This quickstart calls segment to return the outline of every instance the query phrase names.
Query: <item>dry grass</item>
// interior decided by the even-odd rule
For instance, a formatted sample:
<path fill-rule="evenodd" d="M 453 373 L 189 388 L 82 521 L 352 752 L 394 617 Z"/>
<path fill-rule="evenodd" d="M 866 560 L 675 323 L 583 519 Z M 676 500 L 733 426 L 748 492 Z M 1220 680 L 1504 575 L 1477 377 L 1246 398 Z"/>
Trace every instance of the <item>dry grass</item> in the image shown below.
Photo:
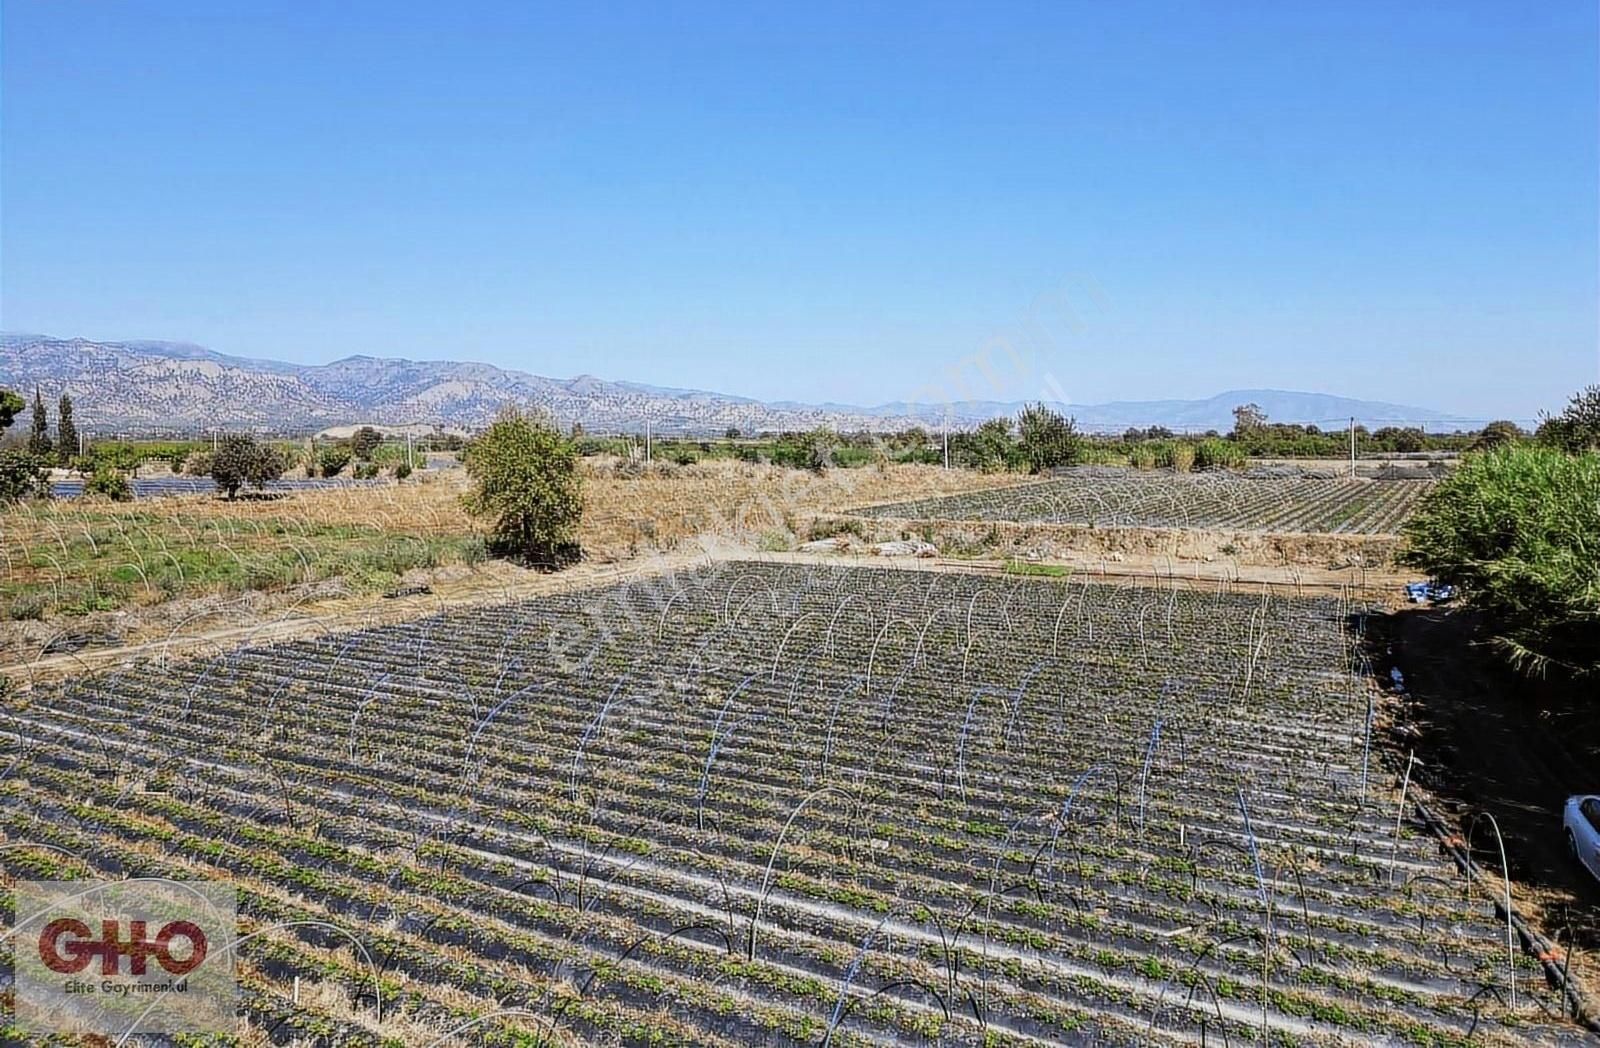
<path fill-rule="evenodd" d="M 824 474 L 723 460 L 661 469 L 636 478 L 622 477 L 603 459 L 585 461 L 585 512 L 579 540 L 586 550 L 609 558 L 638 546 L 664 552 L 683 539 L 709 533 L 727 536 L 791 527 L 812 513 L 835 512 L 865 504 L 1007 486 L 1023 481 L 1017 476 L 909 465 L 832 470 Z M 61 501 L 21 507 L 0 515 L 0 543 L 13 555 L 71 540 L 89 519 L 143 520 L 153 514 L 170 523 L 173 534 L 182 545 L 217 535 L 254 542 L 279 525 L 307 534 L 322 528 L 345 526 L 401 535 L 468 535 L 480 529 L 461 507 L 467 477 L 459 470 L 419 476 L 403 484 L 364 488 L 306 490 L 272 498 L 229 500 L 189 496 L 121 503 Z"/>
<path fill-rule="evenodd" d="M 269 498 L 237 500 L 191 496 L 118 503 L 74 499 L 19 506 L 0 514 L 0 662 L 31 659 L 59 633 L 113 633 L 125 644 L 178 632 L 186 634 L 285 613 L 310 601 L 346 612 L 350 600 L 365 602 L 403 579 L 443 586 L 514 584 L 493 571 L 465 571 L 481 557 L 481 525 L 461 507 L 468 478 L 456 470 L 418 476 L 400 485 L 299 491 Z M 578 538 L 591 564 L 612 564 L 687 548 L 689 540 L 719 540 L 741 548 L 789 549 L 815 515 L 865 503 L 1015 484 L 1019 478 L 915 466 L 834 470 L 824 475 L 728 461 L 656 468 L 639 477 L 622 476 L 610 460 L 587 460 L 585 468 L 585 512 Z"/>

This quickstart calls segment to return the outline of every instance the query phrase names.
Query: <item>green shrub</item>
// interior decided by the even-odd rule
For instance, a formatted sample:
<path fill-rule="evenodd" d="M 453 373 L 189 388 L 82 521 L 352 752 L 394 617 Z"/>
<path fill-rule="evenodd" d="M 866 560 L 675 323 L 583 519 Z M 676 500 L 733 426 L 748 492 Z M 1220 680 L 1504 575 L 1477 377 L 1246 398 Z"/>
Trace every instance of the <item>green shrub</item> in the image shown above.
<path fill-rule="evenodd" d="M 1246 452 L 1238 444 L 1219 438 L 1207 438 L 1194 446 L 1194 468 L 1202 470 L 1243 467 L 1246 459 Z"/>
<path fill-rule="evenodd" d="M 359 480 L 367 480 L 374 479 L 378 476 L 379 468 L 375 462 L 363 461 L 356 464 L 352 470 L 352 478 Z"/>
<path fill-rule="evenodd" d="M 132 485 L 124 473 L 101 466 L 85 484 L 85 493 L 120 502 L 131 501 L 133 497 Z"/>
<path fill-rule="evenodd" d="M 1496 644 L 1513 666 L 1534 676 L 1556 671 L 1580 677 L 1600 669 L 1600 514 L 1600 454 L 1567 455 L 1554 448 L 1532 445 L 1510 445 L 1466 457 L 1460 466 L 1425 497 L 1417 514 L 1403 528 L 1407 543 L 1401 562 L 1426 571 L 1438 581 L 1458 586 L 1465 601 L 1483 612 Z"/>
<path fill-rule="evenodd" d="M 44 594 L 37 592 L 26 592 L 14 597 L 10 603 L 7 614 L 9 619 L 17 621 L 32 620 L 39 620 L 44 617 L 46 602 Z"/>
<path fill-rule="evenodd" d="M 862 521 L 854 518 L 816 518 L 809 523 L 806 535 L 807 541 L 814 541 L 836 537 L 847 534 L 862 540 L 866 540 L 866 532 Z"/>
<path fill-rule="evenodd" d="M 1187 442 L 1173 442 L 1168 453 L 1168 460 L 1165 465 L 1177 472 L 1189 472 L 1195 467 L 1197 455 L 1195 446 Z"/>
<path fill-rule="evenodd" d="M 847 446 L 836 449 L 832 456 L 832 465 L 842 468 L 858 468 L 873 462 L 876 457 L 872 450 L 865 448 Z"/>
<path fill-rule="evenodd" d="M 348 446 L 333 444 L 325 447 L 321 450 L 318 460 L 323 478 L 330 478 L 338 476 L 351 461 L 351 451 Z"/>
<path fill-rule="evenodd" d="M 0 450 L 0 504 L 14 503 L 23 499 L 48 497 L 50 492 L 48 468 L 44 459 L 22 451 L 12 450 Z"/>
<path fill-rule="evenodd" d="M 582 511 L 581 483 L 576 446 L 549 421 L 509 408 L 480 436 L 471 442 L 465 453 L 465 468 L 475 486 L 463 500 L 469 512 L 491 520 L 494 550 L 548 566 L 577 555 L 573 541 Z"/>
<path fill-rule="evenodd" d="M 400 462 L 393 468 L 393 476 L 397 481 L 406 479 L 412 474 L 412 468 L 407 462 Z"/>

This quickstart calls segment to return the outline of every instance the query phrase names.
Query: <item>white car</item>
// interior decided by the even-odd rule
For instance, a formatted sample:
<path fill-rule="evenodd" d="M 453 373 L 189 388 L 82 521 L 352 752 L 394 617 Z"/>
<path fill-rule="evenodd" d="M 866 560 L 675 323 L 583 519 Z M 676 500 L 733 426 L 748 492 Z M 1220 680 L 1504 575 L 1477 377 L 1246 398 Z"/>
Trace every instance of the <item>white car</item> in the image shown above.
<path fill-rule="evenodd" d="M 1568 845 L 1579 862 L 1589 870 L 1596 878 L 1600 878 L 1600 795 L 1578 795 L 1569 798 L 1566 803 L 1563 817 Z"/>

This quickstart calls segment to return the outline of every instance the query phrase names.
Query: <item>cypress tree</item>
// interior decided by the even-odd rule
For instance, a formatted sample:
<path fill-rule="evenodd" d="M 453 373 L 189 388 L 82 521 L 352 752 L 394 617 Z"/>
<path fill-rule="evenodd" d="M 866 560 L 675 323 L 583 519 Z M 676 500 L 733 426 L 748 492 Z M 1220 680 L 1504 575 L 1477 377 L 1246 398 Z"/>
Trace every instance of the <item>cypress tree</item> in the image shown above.
<path fill-rule="evenodd" d="M 63 467 L 68 467 L 72 459 L 78 452 L 78 436 L 72 414 L 72 402 L 67 394 L 63 392 L 59 401 L 57 429 L 57 463 Z"/>
<path fill-rule="evenodd" d="M 47 413 L 40 393 L 37 387 L 33 406 L 32 429 L 28 445 L 28 453 L 41 458 L 49 458 L 52 448 L 52 443 L 49 436 Z"/>

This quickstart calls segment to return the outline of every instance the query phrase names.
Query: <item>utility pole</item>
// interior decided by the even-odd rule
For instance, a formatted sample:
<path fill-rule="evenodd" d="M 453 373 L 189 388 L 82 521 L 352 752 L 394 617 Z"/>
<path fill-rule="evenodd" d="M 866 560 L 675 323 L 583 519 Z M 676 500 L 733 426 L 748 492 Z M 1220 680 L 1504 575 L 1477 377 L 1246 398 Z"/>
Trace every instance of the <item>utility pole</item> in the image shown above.
<path fill-rule="evenodd" d="M 1350 422 L 1350 475 L 1353 480 L 1356 476 L 1356 444 L 1355 417 L 1351 417 Z"/>
<path fill-rule="evenodd" d="M 943 417 L 942 433 L 943 455 L 943 465 L 946 470 L 950 469 L 948 430 L 949 418 L 948 413 Z"/>
<path fill-rule="evenodd" d="M 411 432 L 409 430 L 406 432 L 407 454 L 407 463 L 408 469 L 414 469 L 413 445 Z"/>
<path fill-rule="evenodd" d="M 213 452 L 215 453 L 218 449 L 218 439 L 217 430 L 214 426 L 212 429 L 213 445 Z"/>
<path fill-rule="evenodd" d="M 645 461 L 647 465 L 651 462 L 651 428 L 650 419 L 647 417 L 645 421 Z"/>

